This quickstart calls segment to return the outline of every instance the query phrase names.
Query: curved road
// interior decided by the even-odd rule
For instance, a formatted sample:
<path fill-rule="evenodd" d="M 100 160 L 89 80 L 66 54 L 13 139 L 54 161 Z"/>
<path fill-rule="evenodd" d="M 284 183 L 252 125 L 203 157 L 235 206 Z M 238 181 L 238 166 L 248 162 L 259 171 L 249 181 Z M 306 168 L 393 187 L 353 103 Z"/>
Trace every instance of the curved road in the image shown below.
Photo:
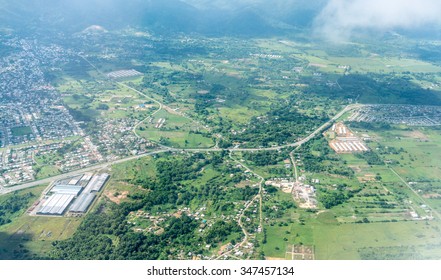
<path fill-rule="evenodd" d="M 60 180 L 75 176 L 75 175 L 79 175 L 86 172 L 93 171 L 109 167 L 111 165 L 121 163 L 151 155 L 162 153 L 170 151 L 166 149 L 162 149 L 135 156 L 128 157 L 113 161 L 99 164 L 91 166 L 85 168 L 70 172 L 50 177 L 44 179 L 18 185 L 1 189 L 0 190 L 0 195 L 2 195 L 19 190 L 20 190 L 37 186 L 42 185 L 48 184 L 54 181 Z"/>
<path fill-rule="evenodd" d="M 6 194 L 12 192 L 41 185 L 48 184 L 53 181 L 64 179 L 86 172 L 102 169 L 110 166 L 116 164 L 152 155 L 167 152 L 177 152 L 181 151 L 198 153 L 199 152 L 209 152 L 226 150 L 231 152 L 264 151 L 278 150 L 284 148 L 293 147 L 297 147 L 309 141 L 343 115 L 352 109 L 361 107 L 364 105 L 354 104 L 347 106 L 331 119 L 318 128 L 313 132 L 302 140 L 289 144 L 274 147 L 262 148 L 229 148 L 225 149 L 215 148 L 188 149 L 182 148 L 174 148 L 160 145 L 158 150 L 139 155 L 127 157 L 121 159 L 103 163 L 81 169 L 71 172 L 55 176 L 40 180 L 22 184 L 6 188 L 0 189 L 0 195 Z"/>
<path fill-rule="evenodd" d="M 219 151 L 226 150 L 231 152 L 254 151 L 268 151 L 277 150 L 290 147 L 298 147 L 309 141 L 343 115 L 352 109 L 361 107 L 364 105 L 357 104 L 353 104 L 347 106 L 331 119 L 318 128 L 313 132 L 302 140 L 289 144 L 279 146 L 264 148 L 233 148 L 221 149 L 216 147 L 196 149 L 174 148 L 158 144 L 158 150 L 135 156 L 131 156 L 124 158 L 91 166 L 71 172 L 39 180 L 5 188 L 0 188 L 0 195 L 6 194 L 12 192 L 41 185 L 48 184 L 53 181 L 65 179 L 86 172 L 102 169 L 112 165 L 156 154 L 167 152 L 176 152 L 183 151 L 196 153 L 201 152 Z M 148 118 L 158 113 L 163 108 L 170 108 L 158 101 L 135 89 L 121 82 L 117 82 L 117 84 L 140 94 L 153 101 L 159 105 L 159 109 L 152 114 L 147 118 L 139 122 L 134 126 L 133 131 L 136 136 L 140 138 L 135 129 L 144 122 Z M 105 77 L 107 77 L 98 68 L 84 57 L 80 56 L 83 59 L 93 67 L 100 74 Z"/>

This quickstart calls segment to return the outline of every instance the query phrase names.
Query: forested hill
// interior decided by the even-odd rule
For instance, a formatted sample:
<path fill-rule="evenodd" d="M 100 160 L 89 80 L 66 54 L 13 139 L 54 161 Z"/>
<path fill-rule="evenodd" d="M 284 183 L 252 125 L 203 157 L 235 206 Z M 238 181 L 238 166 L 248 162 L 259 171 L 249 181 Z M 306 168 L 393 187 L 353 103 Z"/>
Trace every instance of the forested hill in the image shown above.
<path fill-rule="evenodd" d="M 284 0 L 270 1 L 275 5 L 268 5 L 267 1 L 255 1 L 255 3 L 243 5 L 234 1 L 227 1 L 228 5 L 216 5 L 220 1 L 215 1 L 210 5 L 203 1 L 179 0 L 105 0 L 18 0 L 14 1 L 0 0 L 0 19 L 4 27 L 22 31 L 52 30 L 72 32 L 73 33 L 81 31 L 91 25 L 101 25 L 108 29 L 117 29 L 129 26 L 145 27 L 158 32 L 184 32 L 199 33 L 207 35 L 234 35 L 261 36 L 289 32 L 311 25 L 314 18 L 320 10 L 319 6 L 328 0 L 314 1 L 313 5 L 303 0 L 288 1 Z"/>

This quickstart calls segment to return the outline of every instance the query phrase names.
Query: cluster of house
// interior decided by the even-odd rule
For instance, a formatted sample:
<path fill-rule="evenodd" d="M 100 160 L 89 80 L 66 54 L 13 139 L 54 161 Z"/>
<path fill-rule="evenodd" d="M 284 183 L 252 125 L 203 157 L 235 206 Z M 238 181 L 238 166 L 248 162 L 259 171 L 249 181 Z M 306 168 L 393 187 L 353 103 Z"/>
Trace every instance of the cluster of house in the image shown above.
<path fill-rule="evenodd" d="M 294 180 L 287 178 L 274 178 L 265 182 L 266 185 L 270 185 L 278 188 L 282 191 L 286 193 L 290 193 L 293 195 L 293 199 L 297 202 L 299 207 L 302 208 L 313 209 L 317 207 L 318 203 L 316 196 L 316 190 L 314 186 L 305 183 L 306 179 L 304 176 L 299 176 L 298 180 Z M 320 183 L 320 179 L 312 179 L 311 182 L 318 184 Z"/>
<path fill-rule="evenodd" d="M 33 148 L 23 148 L 21 149 L 6 149 L 2 151 L 0 149 L 0 187 L 4 187 L 32 180 L 34 179 L 35 173 L 32 167 L 34 163 L 33 160 Z"/>
<path fill-rule="evenodd" d="M 59 150 L 68 145 L 72 145 L 73 141 L 68 140 L 47 144 L 35 144 L 23 147 L 6 149 L 0 150 L 0 187 L 6 187 L 34 180 L 37 174 L 36 169 L 47 164 L 52 165 L 60 171 L 69 171 L 81 168 L 91 164 L 103 161 L 103 158 L 96 147 L 88 137 L 83 138 L 69 151 L 62 154 L 62 158 L 55 156 Z M 43 158 L 47 158 L 48 163 L 44 162 L 39 163 L 37 158 Z"/>
<path fill-rule="evenodd" d="M 68 55 L 62 48 L 55 45 L 43 46 L 33 41 L 14 39 L 8 39 L 3 44 L 15 50 L 0 59 L 0 101 L 0 125 L 1 137 L 0 141 L 2 146 L 25 144 L 35 140 L 54 140 L 81 134 L 81 130 L 67 109 L 63 105 L 59 95 L 48 83 L 45 77 L 43 68 L 51 66 L 66 60 Z"/>
<path fill-rule="evenodd" d="M 255 54 L 250 54 L 250 56 L 261 58 L 272 59 L 280 59 L 284 57 L 281 55 L 273 54 L 269 54 L 257 53 Z"/>
<path fill-rule="evenodd" d="M 433 106 L 411 105 L 369 105 L 358 108 L 350 117 L 349 121 L 374 123 L 372 122 L 380 122 L 394 124 L 403 124 L 411 126 L 435 126 L 441 124 L 441 107 Z"/>
<path fill-rule="evenodd" d="M 137 120 L 132 118 L 117 119 L 103 118 L 97 119 L 98 125 L 98 130 L 94 135 L 94 142 L 105 159 L 109 161 L 114 160 L 123 156 L 140 154 L 144 153 L 149 149 L 153 147 L 153 143 L 143 138 L 137 137 L 133 132 L 133 128 L 136 124 Z"/>

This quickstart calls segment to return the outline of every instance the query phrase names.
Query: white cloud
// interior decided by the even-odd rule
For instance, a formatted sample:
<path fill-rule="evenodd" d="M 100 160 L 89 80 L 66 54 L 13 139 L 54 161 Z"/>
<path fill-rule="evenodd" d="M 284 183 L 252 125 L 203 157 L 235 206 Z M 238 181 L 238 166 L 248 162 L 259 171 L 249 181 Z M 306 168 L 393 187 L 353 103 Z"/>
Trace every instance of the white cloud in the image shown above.
<path fill-rule="evenodd" d="M 397 28 L 412 29 L 428 25 L 441 25 L 441 0 L 330 0 L 326 6 L 315 20 L 315 28 L 318 33 L 328 39 L 335 41 L 347 40 L 355 31 L 364 30 L 376 30 L 383 31 Z"/>

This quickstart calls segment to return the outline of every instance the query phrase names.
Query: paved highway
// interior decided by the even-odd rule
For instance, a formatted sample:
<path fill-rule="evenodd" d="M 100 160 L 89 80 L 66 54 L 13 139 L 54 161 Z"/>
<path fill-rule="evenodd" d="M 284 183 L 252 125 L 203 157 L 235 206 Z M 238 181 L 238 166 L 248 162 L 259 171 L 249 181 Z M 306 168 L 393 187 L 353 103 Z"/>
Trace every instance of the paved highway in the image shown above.
<path fill-rule="evenodd" d="M 64 179 L 87 172 L 93 171 L 106 168 L 114 164 L 121 163 L 151 155 L 162 153 L 169 151 L 168 149 L 162 149 L 135 156 L 128 157 L 121 159 L 92 166 L 59 175 L 39 180 L 10 187 L 0 189 L 0 195 L 1 195 L 20 190 L 37 186 L 49 184 L 50 182 Z"/>
<path fill-rule="evenodd" d="M 158 150 L 135 156 L 132 156 L 109 162 L 104 163 L 88 167 L 82 169 L 67 173 L 32 182 L 22 184 L 6 188 L 0 189 L 0 195 L 3 195 L 12 192 L 41 185 L 49 184 L 50 182 L 64 179 L 87 172 L 93 171 L 109 167 L 109 166 L 148 156 L 168 152 L 178 152 L 182 151 L 189 152 L 210 152 L 226 150 L 231 152 L 252 151 L 268 151 L 291 147 L 297 147 L 309 141 L 329 126 L 344 114 L 349 111 L 356 108 L 362 107 L 364 105 L 354 104 L 347 106 L 331 119 L 318 128 L 305 138 L 297 142 L 280 146 L 264 148 L 232 148 L 224 149 L 216 148 L 194 149 L 181 149 L 169 147 L 162 145 L 160 145 Z"/>
<path fill-rule="evenodd" d="M 347 112 L 356 108 L 362 107 L 364 105 L 356 104 L 346 106 L 342 111 L 341 111 L 331 119 L 318 128 L 313 132 L 305 138 L 299 141 L 289 144 L 279 146 L 263 148 L 235 148 L 223 149 L 230 151 L 239 151 L 237 152 L 244 151 L 272 151 L 292 147 L 296 147 L 308 142 L 318 134 L 320 133 Z M 224 150 L 219 148 L 203 149 L 180 149 L 170 148 L 176 150 L 184 150 L 190 152 L 201 152 L 209 150 L 212 151 L 219 151 Z"/>

